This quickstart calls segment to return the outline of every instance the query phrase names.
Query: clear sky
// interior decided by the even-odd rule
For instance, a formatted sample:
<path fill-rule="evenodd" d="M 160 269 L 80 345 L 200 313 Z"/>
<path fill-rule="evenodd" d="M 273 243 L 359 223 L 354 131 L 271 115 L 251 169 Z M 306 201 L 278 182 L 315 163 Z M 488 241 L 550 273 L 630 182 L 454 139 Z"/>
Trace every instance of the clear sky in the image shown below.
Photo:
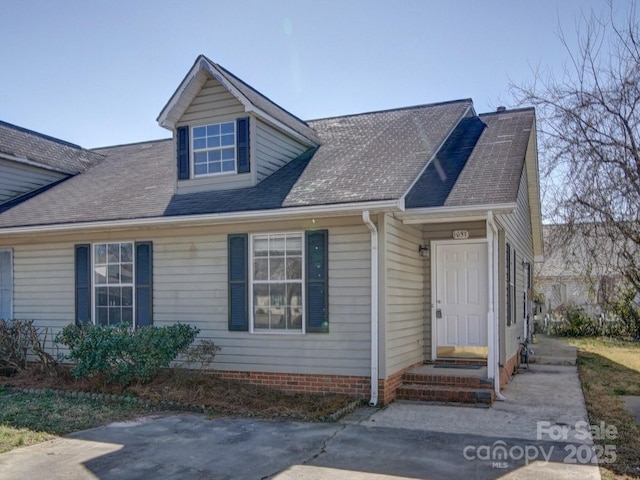
<path fill-rule="evenodd" d="M 494 110 L 497 105 L 509 104 L 508 81 L 519 83 L 531 76 L 532 65 L 558 70 L 567 58 L 557 37 L 559 24 L 572 42 L 581 11 L 607 11 L 605 0 L 170 0 L 0 0 L 0 119 L 90 148 L 169 137 L 169 132 L 157 126 L 157 116 L 199 54 L 203 53 L 291 112 L 304 120 L 472 97 L 478 113 Z M 613 0 L 623 11 L 629 5 L 621 0 Z"/>

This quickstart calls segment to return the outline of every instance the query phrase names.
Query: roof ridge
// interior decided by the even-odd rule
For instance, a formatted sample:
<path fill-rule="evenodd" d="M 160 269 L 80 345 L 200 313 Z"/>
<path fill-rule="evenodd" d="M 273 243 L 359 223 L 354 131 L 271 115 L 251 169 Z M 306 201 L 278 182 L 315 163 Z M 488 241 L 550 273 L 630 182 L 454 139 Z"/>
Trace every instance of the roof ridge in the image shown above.
<path fill-rule="evenodd" d="M 2 126 L 16 130 L 25 133 L 39 137 L 43 139 L 76 149 L 87 150 L 76 144 L 54 137 L 32 130 L 4 121 L 0 120 L 0 126 Z"/>
<path fill-rule="evenodd" d="M 460 103 L 468 103 L 473 104 L 472 98 L 464 98 L 466 99 L 461 99 L 446 101 L 423 104 L 385 109 L 343 115 L 339 115 L 319 118 L 308 120 L 308 122 L 315 122 L 333 119 L 352 117 L 382 113 L 398 111 L 405 111 L 423 108 L 435 107 Z"/>
<path fill-rule="evenodd" d="M 202 55 L 206 60 L 220 68 L 224 73 L 232 77 L 234 80 L 239 82 L 281 110 L 293 118 L 297 120 L 306 126 L 309 127 L 306 121 L 297 116 L 286 109 L 274 101 L 258 90 L 247 83 L 231 72 L 219 63 L 214 62 L 206 56 Z"/>
<path fill-rule="evenodd" d="M 167 141 L 171 141 L 174 139 L 171 137 L 168 138 L 158 139 L 121 144 L 111 145 L 101 147 L 97 147 L 89 149 L 89 151 L 103 150 L 121 147 L 132 146 L 145 144 L 158 143 Z"/>
<path fill-rule="evenodd" d="M 504 114 L 515 113 L 520 113 L 528 111 L 531 111 L 535 113 L 535 107 L 518 107 L 520 108 L 507 109 L 500 111 L 495 111 L 477 114 L 481 117 L 483 116 L 487 116 Z"/>

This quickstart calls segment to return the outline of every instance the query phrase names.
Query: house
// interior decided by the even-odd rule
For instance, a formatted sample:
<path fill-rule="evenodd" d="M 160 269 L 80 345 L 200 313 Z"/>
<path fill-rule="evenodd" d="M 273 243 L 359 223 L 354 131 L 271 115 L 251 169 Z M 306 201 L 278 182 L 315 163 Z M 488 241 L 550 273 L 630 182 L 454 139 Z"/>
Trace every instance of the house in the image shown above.
<path fill-rule="evenodd" d="M 70 323 L 128 323 L 137 327 L 185 322 L 199 327 L 202 335 L 222 347 L 214 366 L 220 375 L 292 390 L 345 392 L 380 404 L 392 401 L 405 373 L 426 362 L 476 362 L 485 364 L 489 383 L 497 393 L 513 372 L 531 308 L 532 264 L 543 255 L 534 109 L 504 110 L 478 115 L 469 99 L 303 122 L 205 56 L 200 56 L 161 112 L 157 121 L 173 134 L 170 139 L 81 151 L 91 159 L 90 165 L 0 213 L 0 248 L 10 260 L 2 264 L 2 284 L 14 318 L 32 319 L 56 332 Z M 39 135 L 11 126 L 12 134 L 31 140 Z M 34 143 L 34 158 L 43 153 Z"/>
<path fill-rule="evenodd" d="M 625 243 L 623 239 L 613 242 L 609 235 L 605 235 L 602 227 L 595 224 L 578 225 L 570 227 L 563 224 L 543 225 L 544 249 L 546 253 L 544 261 L 536 265 L 535 272 L 536 287 L 542 297 L 542 302 L 540 314 L 541 320 L 548 314 L 552 316 L 564 307 L 572 306 L 581 308 L 589 317 L 596 319 L 605 313 L 607 303 L 614 301 L 619 289 L 625 287 L 626 281 L 622 274 L 625 269 L 626 262 L 622 254 L 621 246 Z"/>

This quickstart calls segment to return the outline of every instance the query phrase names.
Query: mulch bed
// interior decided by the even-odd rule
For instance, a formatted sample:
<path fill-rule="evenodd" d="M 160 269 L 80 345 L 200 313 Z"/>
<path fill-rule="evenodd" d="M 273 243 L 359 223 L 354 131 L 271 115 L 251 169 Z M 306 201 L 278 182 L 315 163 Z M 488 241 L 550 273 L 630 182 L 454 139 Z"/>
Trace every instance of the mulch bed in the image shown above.
<path fill-rule="evenodd" d="M 133 384 L 127 387 L 111 384 L 107 384 L 99 379 L 77 379 L 72 376 L 69 367 L 59 367 L 57 376 L 43 374 L 35 370 L 29 370 L 10 376 L 0 376 L 0 385 L 24 389 L 50 390 L 100 393 L 108 395 L 125 395 L 148 401 L 156 405 L 174 404 L 174 409 L 197 410 L 228 415 L 307 421 L 331 421 L 337 418 L 336 412 L 346 412 L 359 404 L 351 397 L 335 394 L 320 394 L 288 393 L 262 386 L 248 384 L 233 380 L 219 378 L 213 373 L 178 369 L 169 369 L 147 384 Z"/>

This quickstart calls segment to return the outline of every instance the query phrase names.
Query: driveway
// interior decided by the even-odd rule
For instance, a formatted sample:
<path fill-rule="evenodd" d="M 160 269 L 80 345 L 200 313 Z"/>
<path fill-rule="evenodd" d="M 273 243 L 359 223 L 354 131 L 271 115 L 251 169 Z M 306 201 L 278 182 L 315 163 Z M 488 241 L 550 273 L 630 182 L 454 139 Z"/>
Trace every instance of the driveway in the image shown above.
<path fill-rule="evenodd" d="M 491 409 L 443 406 L 397 402 L 383 409 L 363 408 L 336 424 L 313 424 L 225 418 L 212 419 L 199 415 L 150 416 L 85 431 L 41 444 L 15 450 L 0 456 L 0 479 L 40 478 L 73 480 L 78 479 L 272 479 L 285 480 L 315 479 L 441 479 L 462 478 L 485 479 L 561 479 L 565 478 L 600 479 L 598 468 L 594 464 L 590 438 L 585 435 L 586 413 L 575 366 L 535 365 L 515 377 L 503 392 L 507 401 L 495 403 Z"/>

